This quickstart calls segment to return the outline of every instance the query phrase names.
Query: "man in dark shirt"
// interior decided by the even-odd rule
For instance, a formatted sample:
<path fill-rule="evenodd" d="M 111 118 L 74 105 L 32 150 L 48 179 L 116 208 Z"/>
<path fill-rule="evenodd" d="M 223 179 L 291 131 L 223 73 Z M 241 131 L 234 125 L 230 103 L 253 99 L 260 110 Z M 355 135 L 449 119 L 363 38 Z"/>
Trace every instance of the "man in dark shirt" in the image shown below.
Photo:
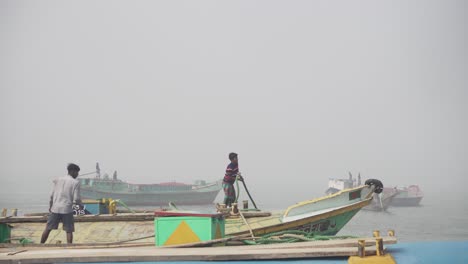
<path fill-rule="evenodd" d="M 242 177 L 239 174 L 238 159 L 238 155 L 235 153 L 230 153 L 229 156 L 231 163 L 227 166 L 225 175 L 223 179 L 223 188 L 225 195 L 224 200 L 224 204 L 228 207 L 230 207 L 233 202 L 235 202 L 236 198 L 236 193 L 233 185 L 237 176 L 237 179 L 242 181 Z"/>

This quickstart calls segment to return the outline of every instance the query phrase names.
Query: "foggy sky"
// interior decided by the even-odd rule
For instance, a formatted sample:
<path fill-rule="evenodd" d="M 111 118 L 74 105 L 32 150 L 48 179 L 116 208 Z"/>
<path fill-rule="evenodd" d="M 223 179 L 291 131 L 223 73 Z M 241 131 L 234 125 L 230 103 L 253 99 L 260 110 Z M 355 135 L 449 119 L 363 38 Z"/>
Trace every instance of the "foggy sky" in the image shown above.
<path fill-rule="evenodd" d="M 468 172 L 467 1 L 422 1 L 57 1 L 0 1 L 0 191 L 49 192 L 53 178 L 63 175 L 68 161 L 80 164 L 83 173 L 94 170 L 95 162 L 100 162 L 102 170 L 110 174 L 117 169 L 120 178 L 137 183 L 171 181 L 192 182 L 198 179 L 212 180 L 222 179 L 230 151 L 238 152 L 240 167 L 250 191 L 260 204 L 274 201 L 295 202 L 323 195 L 330 177 L 347 177 L 348 172 L 382 180 L 385 185 L 419 184 L 426 195 L 449 191 L 461 199 Z"/>

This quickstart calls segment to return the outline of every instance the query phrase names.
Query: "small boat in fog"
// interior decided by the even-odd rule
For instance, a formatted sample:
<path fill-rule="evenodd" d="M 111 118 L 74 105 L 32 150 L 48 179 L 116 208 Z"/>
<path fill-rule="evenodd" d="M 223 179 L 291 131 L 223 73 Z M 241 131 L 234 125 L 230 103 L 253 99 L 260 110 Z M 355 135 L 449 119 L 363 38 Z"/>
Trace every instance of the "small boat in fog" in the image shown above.
<path fill-rule="evenodd" d="M 419 205 L 421 201 L 424 196 L 422 191 L 421 190 L 418 185 L 411 185 L 407 187 L 396 188 L 398 187 L 390 188 L 384 188 L 384 192 L 386 191 L 385 190 L 389 191 L 393 190 L 397 192 L 397 194 L 393 199 L 391 202 L 392 207 L 393 206 L 419 206 Z"/>

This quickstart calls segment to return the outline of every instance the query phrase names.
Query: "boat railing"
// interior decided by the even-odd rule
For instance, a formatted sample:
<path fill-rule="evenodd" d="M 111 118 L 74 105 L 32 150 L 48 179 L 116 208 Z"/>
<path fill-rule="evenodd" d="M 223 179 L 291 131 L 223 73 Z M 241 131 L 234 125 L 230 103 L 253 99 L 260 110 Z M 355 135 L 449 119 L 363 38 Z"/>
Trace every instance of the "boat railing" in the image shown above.
<path fill-rule="evenodd" d="M 374 186 L 363 185 L 363 186 L 343 190 L 336 193 L 311 200 L 301 202 L 289 207 L 284 213 L 283 218 L 294 216 L 321 210 L 326 210 L 332 208 L 336 208 L 344 205 L 344 206 L 356 203 L 364 200 L 368 200 L 369 204 L 373 197 Z M 329 203 L 321 202 L 328 199 Z"/>

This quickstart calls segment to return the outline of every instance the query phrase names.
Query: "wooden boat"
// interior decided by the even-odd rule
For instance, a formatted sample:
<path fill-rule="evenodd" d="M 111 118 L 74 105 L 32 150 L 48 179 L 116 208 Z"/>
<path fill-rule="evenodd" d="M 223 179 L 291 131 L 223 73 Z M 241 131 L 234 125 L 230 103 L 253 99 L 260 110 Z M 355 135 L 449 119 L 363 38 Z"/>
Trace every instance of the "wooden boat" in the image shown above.
<path fill-rule="evenodd" d="M 391 202 L 392 207 L 393 206 L 419 206 L 419 205 L 421 201 L 424 196 L 422 191 L 421 190 L 418 185 L 411 185 L 407 187 L 397 188 L 398 187 L 390 188 L 384 188 L 384 191 L 392 191 L 392 190 L 397 192 L 397 194 Z"/>
<path fill-rule="evenodd" d="M 287 230 L 299 230 L 313 233 L 319 235 L 334 235 L 362 208 L 370 204 L 372 200 L 374 188 L 373 186 L 365 185 L 341 191 L 332 195 L 298 203 L 289 207 L 283 212 L 273 212 L 271 216 L 263 217 L 247 218 L 245 222 L 241 219 L 226 221 L 226 233 L 233 235 L 245 234 L 251 231 L 256 236 Z"/>
<path fill-rule="evenodd" d="M 370 204 L 372 200 L 375 185 L 364 185 L 341 191 L 332 195 L 298 203 L 291 206 L 282 212 L 275 212 L 254 217 L 243 217 L 250 212 L 242 212 L 236 217 L 228 217 L 225 221 L 225 235 L 251 234 L 257 236 L 288 230 L 300 230 L 320 235 L 334 235 L 362 208 Z M 136 213 L 132 214 L 102 215 L 80 215 L 75 217 L 75 224 L 74 243 L 124 243 L 129 241 L 146 242 L 154 242 L 154 213 Z M 46 216 L 23 216 L 19 217 L 0 217 L 0 223 L 6 223 L 12 226 L 11 233 L 12 241 L 22 238 L 27 238 L 37 243 L 45 226 Z M 48 243 L 57 243 L 57 241 L 66 241 L 66 235 L 63 230 L 59 229 L 51 232 Z"/>
<path fill-rule="evenodd" d="M 166 205 L 170 202 L 180 205 L 198 205 L 211 204 L 214 200 L 222 188 L 222 180 L 209 183 L 203 180 L 196 181 L 194 184 L 189 184 L 177 182 L 169 182 L 149 184 L 136 184 L 123 181 L 117 178 L 117 173 L 115 171 L 111 179 L 106 173 L 101 177 L 99 165 L 97 162 L 96 167 L 96 176 L 91 178 L 83 177 L 79 177 L 81 184 L 81 195 L 83 199 L 98 199 L 111 197 L 128 205 L 151 206 L 157 206 Z"/>

